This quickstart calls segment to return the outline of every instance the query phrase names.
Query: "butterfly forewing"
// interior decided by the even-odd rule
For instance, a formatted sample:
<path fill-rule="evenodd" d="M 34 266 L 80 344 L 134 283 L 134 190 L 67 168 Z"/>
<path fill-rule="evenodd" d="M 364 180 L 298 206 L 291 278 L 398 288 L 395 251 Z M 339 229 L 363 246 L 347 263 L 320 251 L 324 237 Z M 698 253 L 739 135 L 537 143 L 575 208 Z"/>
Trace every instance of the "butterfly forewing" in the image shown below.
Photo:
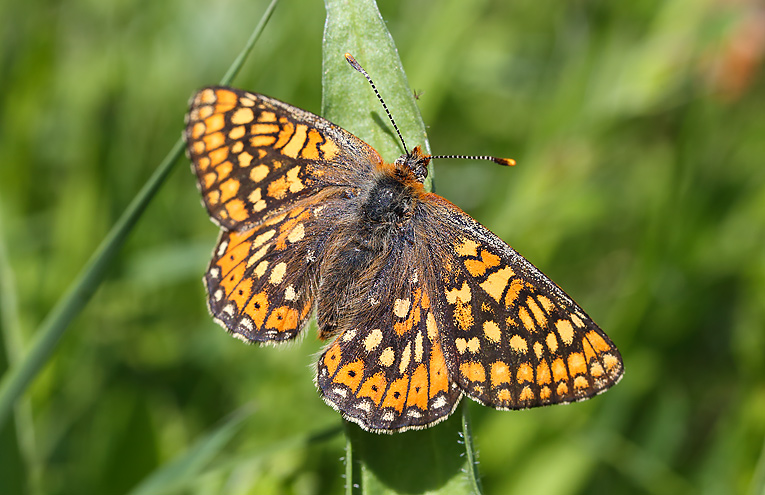
<path fill-rule="evenodd" d="M 373 149 L 351 134 L 320 117 L 266 96 L 225 87 L 210 87 L 200 91 L 192 98 L 184 136 L 203 201 L 212 219 L 222 227 L 232 229 L 260 223 L 266 216 L 277 212 L 329 185 L 347 186 L 359 181 L 361 176 L 368 175 L 373 165 L 380 162 L 380 157 Z"/>
<path fill-rule="evenodd" d="M 455 359 L 449 363 L 451 375 L 465 394 L 482 403 L 499 409 L 518 409 L 585 399 L 603 391 L 618 381 L 623 371 L 621 356 L 611 341 L 578 305 L 547 277 L 495 235 L 452 204 L 435 195 L 428 195 L 427 207 L 435 220 L 421 227 L 430 232 L 430 250 L 441 271 L 432 277 L 435 313 L 439 318 L 444 352 Z"/>

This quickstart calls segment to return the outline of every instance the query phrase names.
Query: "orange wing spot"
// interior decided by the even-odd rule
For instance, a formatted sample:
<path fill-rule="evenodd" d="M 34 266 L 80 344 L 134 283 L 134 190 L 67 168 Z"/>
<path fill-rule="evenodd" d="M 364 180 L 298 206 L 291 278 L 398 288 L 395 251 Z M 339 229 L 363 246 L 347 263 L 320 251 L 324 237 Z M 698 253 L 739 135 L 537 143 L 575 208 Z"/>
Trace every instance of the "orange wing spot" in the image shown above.
<path fill-rule="evenodd" d="M 505 304 L 506 308 L 512 307 L 518 297 L 520 292 L 525 286 L 524 282 L 519 279 L 515 279 L 510 283 L 505 299 Z"/>
<path fill-rule="evenodd" d="M 261 112 L 258 118 L 259 123 L 260 122 L 276 122 L 276 117 L 275 113 L 268 111 L 265 111 Z"/>
<path fill-rule="evenodd" d="M 212 206 L 216 206 L 219 204 L 220 196 L 220 192 L 217 190 L 212 190 L 207 194 L 206 199 L 208 205 Z"/>
<path fill-rule="evenodd" d="M 231 120 L 232 124 L 237 125 L 241 125 L 251 123 L 254 119 L 254 114 L 252 109 L 248 107 L 239 107 L 231 116 Z"/>
<path fill-rule="evenodd" d="M 230 147 L 230 149 L 233 154 L 237 154 L 241 153 L 244 147 L 244 143 L 242 141 L 238 141 L 233 143 Z M 249 163 L 245 165 L 242 166 L 246 166 L 245 167 L 249 165 Z M 239 158 L 240 162 L 241 165 L 241 158 Z"/>
<path fill-rule="evenodd" d="M 225 141 L 224 135 L 220 132 L 216 132 L 205 136 L 202 139 L 204 142 L 207 150 L 213 150 L 218 148 L 224 145 Z"/>
<path fill-rule="evenodd" d="M 355 361 L 344 365 L 333 379 L 334 382 L 343 384 L 349 387 L 353 394 L 357 390 L 364 374 L 364 365 L 363 360 L 359 359 Z"/>
<path fill-rule="evenodd" d="M 567 395 L 569 391 L 568 384 L 564 382 L 560 382 L 557 387 L 556 392 L 559 397 L 563 397 Z"/>
<path fill-rule="evenodd" d="M 582 375 L 586 373 L 587 369 L 586 363 L 583 354 L 578 352 L 574 352 L 576 353 L 571 353 L 568 357 L 568 365 L 570 372 L 574 375 Z"/>
<path fill-rule="evenodd" d="M 322 158 L 325 160 L 331 160 L 338 154 L 339 150 L 338 146 L 336 145 L 334 141 L 328 139 L 325 143 L 320 146 L 323 156 Z"/>
<path fill-rule="evenodd" d="M 297 158 L 299 153 L 303 147 L 306 140 L 308 127 L 299 123 L 295 128 L 295 133 L 287 144 L 281 150 L 283 154 L 292 158 Z"/>
<path fill-rule="evenodd" d="M 533 349 L 537 359 L 541 359 L 543 355 L 544 351 L 544 346 L 538 341 L 533 344 Z"/>
<path fill-rule="evenodd" d="M 497 394 L 497 398 L 501 401 L 507 403 L 512 401 L 512 395 L 510 391 L 506 389 L 501 389 Z"/>
<path fill-rule="evenodd" d="M 267 154 L 267 151 L 264 149 L 257 149 L 258 157 L 259 159 L 263 159 Z"/>
<path fill-rule="evenodd" d="M 204 120 L 204 123 L 207 133 L 211 133 L 219 131 L 225 127 L 225 120 L 223 114 L 214 114 Z"/>
<path fill-rule="evenodd" d="M 585 390 L 589 388 L 589 383 L 586 377 L 580 375 L 575 377 L 573 387 L 574 385 L 574 389 L 579 390 Z"/>
<path fill-rule="evenodd" d="M 357 397 L 370 397 L 378 407 L 387 386 L 387 381 L 382 372 L 379 372 L 374 375 L 366 379 L 361 385 L 357 393 Z"/>
<path fill-rule="evenodd" d="M 323 361 L 324 366 L 326 367 L 330 376 L 334 375 L 337 368 L 341 361 L 342 353 L 339 344 L 336 342 L 328 349 L 324 356 Z"/>
<path fill-rule="evenodd" d="M 568 373 L 564 362 L 562 358 L 558 358 L 553 361 L 551 368 L 552 368 L 553 378 L 555 382 L 561 381 L 562 380 L 566 380 L 568 377 Z"/>
<path fill-rule="evenodd" d="M 519 365 L 516 375 L 517 383 L 521 384 L 527 382 L 534 382 L 534 377 L 533 368 L 527 363 L 523 363 Z"/>
<path fill-rule="evenodd" d="M 424 364 L 420 364 L 416 369 L 412 375 L 408 392 L 406 406 L 415 406 L 422 410 L 426 410 L 427 408 L 429 382 L 426 368 Z"/>
<path fill-rule="evenodd" d="M 526 329 L 532 332 L 536 332 L 537 329 L 533 320 L 526 309 L 522 307 L 519 310 L 518 314 L 523 324 Z"/>
<path fill-rule="evenodd" d="M 552 354 L 555 354 L 558 348 L 558 342 L 556 334 L 553 332 L 549 332 L 547 335 L 545 340 L 548 348 Z"/>
<path fill-rule="evenodd" d="M 547 386 L 545 386 L 540 389 L 539 397 L 540 395 L 541 400 L 546 401 L 550 399 L 551 397 L 552 392 L 550 388 Z"/>
<path fill-rule="evenodd" d="M 563 342 L 567 345 L 571 344 L 573 340 L 574 332 L 573 328 L 571 324 L 568 320 L 558 320 L 555 324 L 558 334 Z"/>
<path fill-rule="evenodd" d="M 395 409 L 400 413 L 403 409 L 406 399 L 406 394 L 409 383 L 409 375 L 405 374 L 400 378 L 394 381 L 390 386 L 383 401 L 382 407 L 391 407 Z"/>
<path fill-rule="evenodd" d="M 281 177 L 273 181 L 268 185 L 267 192 L 268 196 L 272 197 L 276 199 L 281 199 L 286 196 L 288 190 L 288 186 L 286 177 Z"/>
<path fill-rule="evenodd" d="M 467 330 L 473 326 L 474 321 L 471 308 L 469 304 L 460 301 L 455 305 L 454 312 L 454 319 L 458 326 L 463 330 Z"/>
<path fill-rule="evenodd" d="M 308 133 L 308 140 L 305 145 L 302 151 L 301 155 L 303 158 L 315 160 L 319 159 L 319 152 L 317 146 L 323 139 L 320 133 L 314 129 L 310 129 Z"/>
<path fill-rule="evenodd" d="M 480 363 L 476 362 L 469 362 L 471 361 L 463 363 L 460 367 L 460 371 L 464 378 L 470 381 L 478 381 L 482 382 L 486 380 L 485 371 L 484 367 Z"/>
<path fill-rule="evenodd" d="M 246 210 L 245 205 L 243 201 L 239 199 L 233 199 L 224 205 L 229 215 L 232 219 L 239 222 L 247 219 L 249 215 Z"/>
<path fill-rule="evenodd" d="M 464 263 L 469 273 L 474 277 L 478 277 L 483 276 L 487 268 L 483 262 L 479 260 L 466 260 Z"/>
<path fill-rule="evenodd" d="M 490 370 L 490 380 L 492 386 L 496 386 L 503 383 L 511 383 L 512 379 L 510 371 L 508 366 L 505 362 L 501 361 L 497 361 L 492 364 Z"/>
<path fill-rule="evenodd" d="M 217 174 L 213 172 L 212 172 L 205 174 L 203 177 L 204 189 L 206 190 L 210 188 L 216 182 L 217 178 Z"/>
<path fill-rule="evenodd" d="M 250 141 L 251 146 L 256 147 L 269 147 L 273 145 L 276 140 L 275 136 L 269 135 L 256 135 L 251 138 Z"/>
<path fill-rule="evenodd" d="M 216 92 L 212 89 L 208 88 L 198 93 L 195 101 L 197 105 L 204 104 L 210 104 L 215 103 L 216 99 Z"/>
<path fill-rule="evenodd" d="M 218 180 L 221 181 L 227 177 L 230 173 L 233 167 L 233 165 L 229 161 L 225 161 L 215 168 L 215 170 L 218 175 Z"/>
<path fill-rule="evenodd" d="M 229 152 L 227 147 L 223 147 L 209 153 L 210 165 L 214 167 L 223 162 L 228 158 Z"/>
<path fill-rule="evenodd" d="M 200 122 L 196 122 L 192 127 L 191 133 L 191 137 L 196 140 L 200 138 L 204 134 L 206 129 L 204 124 Z"/>
<path fill-rule="evenodd" d="M 284 119 L 283 124 L 280 131 L 278 135 L 278 139 L 274 145 L 275 148 L 280 148 L 288 142 L 292 136 L 295 130 L 295 125 L 289 122 Z"/>
<path fill-rule="evenodd" d="M 611 346 L 595 331 L 591 331 L 587 333 L 587 339 L 594 349 L 598 352 L 606 352 L 611 350 Z"/>
<path fill-rule="evenodd" d="M 221 195 L 221 201 L 225 202 L 234 197 L 235 197 L 239 189 L 240 185 L 239 181 L 235 179 L 231 178 L 224 182 L 220 185 Z"/>
<path fill-rule="evenodd" d="M 220 105 L 229 105 L 233 106 L 238 104 L 238 96 L 233 92 L 229 90 L 225 89 L 219 89 L 215 90 L 215 100 Z"/>
<path fill-rule="evenodd" d="M 575 326 L 579 328 L 585 327 L 584 326 L 584 324 L 581 318 L 575 314 L 571 313 L 570 317 Z"/>
<path fill-rule="evenodd" d="M 238 155 L 238 159 L 239 165 L 241 168 L 245 168 L 249 167 L 253 159 L 253 157 L 250 153 L 246 152 L 243 152 Z M 240 144 L 242 143 L 238 143 L 236 144 Z"/>
<path fill-rule="evenodd" d="M 292 193 L 296 193 L 304 189 L 304 185 L 298 176 L 301 170 L 301 166 L 296 166 L 286 172 L 286 178 L 288 183 L 289 191 Z"/>
<path fill-rule="evenodd" d="M 506 266 L 489 275 L 484 282 L 479 285 L 493 298 L 498 302 L 499 302 L 506 286 L 507 286 L 509 279 L 515 275 L 514 271 L 508 266 Z"/>
<path fill-rule="evenodd" d="M 224 276 L 230 272 L 234 267 L 242 263 L 249 253 L 251 244 L 247 242 L 240 244 L 233 248 L 229 246 L 229 250 L 215 263 L 220 267 L 221 272 Z"/>
<path fill-rule="evenodd" d="M 240 97 L 239 100 L 239 105 L 247 107 L 251 107 L 255 105 L 255 101 L 251 98 L 247 97 Z"/>
<path fill-rule="evenodd" d="M 501 331 L 498 325 L 493 320 L 488 320 L 483 323 L 483 330 L 485 337 L 489 340 L 494 343 L 499 343 L 501 340 Z"/>
<path fill-rule="evenodd" d="M 213 115 L 214 111 L 213 106 L 204 106 L 196 110 L 196 114 L 192 113 L 192 117 L 198 119 L 203 120 Z"/>
<path fill-rule="evenodd" d="M 509 342 L 512 349 L 516 352 L 525 354 L 528 350 L 528 345 L 526 339 L 516 334 L 511 338 Z"/>
<path fill-rule="evenodd" d="M 604 375 L 604 371 L 603 368 L 599 362 L 595 361 L 593 361 L 590 366 L 590 373 L 593 377 L 598 378 Z"/>
<path fill-rule="evenodd" d="M 481 257 L 484 263 L 488 268 L 492 268 L 500 264 L 500 257 L 488 251 L 484 250 L 481 253 Z"/>
<path fill-rule="evenodd" d="M 467 238 L 463 238 L 461 244 L 457 244 L 455 247 L 457 254 L 461 257 L 466 257 L 468 256 L 477 257 L 477 248 L 479 245 L 478 243 L 472 240 Z"/>
<path fill-rule="evenodd" d="M 269 172 L 269 167 L 263 164 L 261 164 L 252 168 L 250 172 L 250 178 L 255 182 L 259 182 L 263 180 L 267 176 Z"/>
<path fill-rule="evenodd" d="M 535 396 L 533 392 L 529 386 L 524 386 L 519 396 L 519 400 L 522 401 L 529 401 L 534 400 Z"/>
<path fill-rule="evenodd" d="M 603 354 L 603 361 L 608 371 L 611 372 L 618 370 L 620 364 L 618 359 L 614 356 L 610 354 Z"/>
<path fill-rule="evenodd" d="M 210 165 L 211 162 L 209 157 L 205 156 L 201 156 L 203 157 L 199 157 L 196 163 L 199 170 L 203 171 L 207 169 Z"/>
<path fill-rule="evenodd" d="M 205 146 L 204 142 L 200 140 L 201 141 L 195 141 L 191 146 L 192 153 L 195 155 L 199 155 L 205 152 Z"/>
<path fill-rule="evenodd" d="M 539 327 L 543 328 L 547 326 L 547 319 L 545 314 L 536 302 L 533 297 L 529 296 L 526 301 L 527 305 L 531 311 Z"/>
<path fill-rule="evenodd" d="M 279 133 L 280 129 L 279 125 L 275 124 L 253 124 L 251 127 L 251 133 L 257 135 L 270 134 L 274 134 Z"/>
<path fill-rule="evenodd" d="M 245 130 L 244 126 L 237 126 L 230 130 L 228 137 L 232 140 L 237 140 L 241 138 L 245 135 Z"/>
<path fill-rule="evenodd" d="M 229 271 L 225 277 L 221 282 L 221 285 L 224 289 L 226 296 L 229 296 L 233 291 L 239 282 L 242 280 L 246 266 L 243 264 L 239 264 Z"/>
<path fill-rule="evenodd" d="M 443 354 L 439 344 L 435 343 L 431 349 L 429 366 L 430 382 L 429 396 L 432 398 L 436 396 L 440 392 L 447 392 L 449 382 L 447 368 Z"/>
<path fill-rule="evenodd" d="M 257 329 L 262 329 L 269 309 L 269 302 L 267 294 L 265 292 L 261 292 L 254 295 L 247 305 L 244 312 L 251 317 Z"/>
<path fill-rule="evenodd" d="M 255 237 L 253 241 L 253 248 L 259 247 L 264 243 L 273 238 L 276 233 L 276 230 L 271 229 Z"/>
<path fill-rule="evenodd" d="M 251 294 L 252 283 L 253 283 L 251 279 L 244 279 L 235 287 L 230 299 L 237 304 L 237 308 L 244 308 Z"/>
<path fill-rule="evenodd" d="M 274 309 L 271 313 L 267 320 L 266 327 L 274 329 L 278 331 L 295 330 L 297 327 L 299 320 L 299 315 L 296 309 L 285 306 L 281 306 Z"/>
<path fill-rule="evenodd" d="M 463 282 L 461 289 L 452 289 L 445 292 L 446 299 L 449 304 L 455 304 L 458 300 L 465 303 L 470 303 L 472 296 L 471 291 L 469 287 L 466 282 Z"/>
<path fill-rule="evenodd" d="M 546 361 L 541 361 L 537 367 L 537 382 L 539 385 L 551 383 L 551 377 L 550 370 L 549 366 Z"/>

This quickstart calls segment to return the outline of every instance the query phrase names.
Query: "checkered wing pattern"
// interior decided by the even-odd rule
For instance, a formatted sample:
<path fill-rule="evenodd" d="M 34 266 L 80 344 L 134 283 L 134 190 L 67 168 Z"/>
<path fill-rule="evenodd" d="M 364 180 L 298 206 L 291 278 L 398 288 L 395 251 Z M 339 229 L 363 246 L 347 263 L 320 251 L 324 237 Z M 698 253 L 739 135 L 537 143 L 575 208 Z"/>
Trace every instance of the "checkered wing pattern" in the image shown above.
<path fill-rule="evenodd" d="M 359 183 L 381 160 L 380 156 L 367 144 L 341 128 L 316 115 L 266 96 L 226 87 L 210 87 L 202 90 L 192 97 L 184 134 L 190 159 L 204 203 L 212 219 L 222 227 L 232 229 L 259 224 L 268 215 L 277 213 L 326 186 L 348 186 Z"/>

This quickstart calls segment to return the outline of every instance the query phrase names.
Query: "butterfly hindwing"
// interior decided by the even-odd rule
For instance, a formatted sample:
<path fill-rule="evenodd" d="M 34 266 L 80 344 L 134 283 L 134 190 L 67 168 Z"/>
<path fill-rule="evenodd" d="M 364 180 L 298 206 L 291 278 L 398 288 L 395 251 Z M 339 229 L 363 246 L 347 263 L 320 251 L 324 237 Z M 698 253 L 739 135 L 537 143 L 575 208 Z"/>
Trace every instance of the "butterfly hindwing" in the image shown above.
<path fill-rule="evenodd" d="M 324 193 L 292 206 L 289 210 L 268 219 L 259 226 L 240 231 L 223 230 L 205 278 L 208 295 L 208 306 L 215 319 L 236 336 L 246 341 L 259 342 L 278 342 L 294 338 L 307 322 L 314 304 L 316 279 L 327 239 L 332 229 L 333 200 L 330 194 Z"/>
<path fill-rule="evenodd" d="M 359 424 L 367 430 L 388 432 L 426 427 L 445 419 L 456 407 L 462 394 L 450 377 L 427 285 L 426 275 L 417 261 L 417 254 L 405 243 L 392 242 L 391 250 L 377 266 L 359 273 L 350 284 L 349 292 L 359 294 L 354 298 L 347 298 L 335 304 L 335 310 L 349 318 L 339 318 L 335 332 L 337 336 L 320 357 L 317 374 L 317 384 L 325 401 L 343 413 L 344 417 Z M 320 285 L 319 298 L 333 298 L 334 284 L 327 282 Z M 321 333 L 326 332 L 329 316 L 323 314 L 320 301 L 318 320 Z"/>
<path fill-rule="evenodd" d="M 343 129 L 311 113 L 263 95 L 225 87 L 209 87 L 198 92 L 192 99 L 184 134 L 188 152 L 206 208 L 212 219 L 222 227 L 232 229 L 258 224 L 267 216 L 288 207 L 300 199 L 314 194 L 327 185 L 350 185 L 368 175 L 374 164 L 382 162 L 379 155 L 368 145 Z"/>

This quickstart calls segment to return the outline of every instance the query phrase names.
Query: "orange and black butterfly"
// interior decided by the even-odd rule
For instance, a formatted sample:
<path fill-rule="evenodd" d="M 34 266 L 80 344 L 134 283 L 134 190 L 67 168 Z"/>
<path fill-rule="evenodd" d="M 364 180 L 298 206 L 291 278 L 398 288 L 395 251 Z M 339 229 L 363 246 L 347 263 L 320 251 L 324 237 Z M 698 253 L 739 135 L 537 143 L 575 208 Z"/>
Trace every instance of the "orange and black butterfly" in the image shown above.
<path fill-rule="evenodd" d="M 622 356 L 608 337 L 567 294 L 507 244 L 453 204 L 422 188 L 430 158 L 417 147 L 389 165 L 370 145 L 321 117 L 266 96 L 226 87 L 209 87 L 198 92 L 192 99 L 184 136 L 203 199 L 211 219 L 223 229 L 205 277 L 210 311 L 217 322 L 244 342 L 273 343 L 292 340 L 302 331 L 315 309 L 320 339 L 330 339 L 318 362 L 316 382 L 322 398 L 349 420 L 372 432 L 389 432 L 430 427 L 450 416 L 463 395 L 497 409 L 518 409 L 583 400 L 606 390 L 622 378 Z M 510 165 L 510 160 L 489 158 Z"/>

